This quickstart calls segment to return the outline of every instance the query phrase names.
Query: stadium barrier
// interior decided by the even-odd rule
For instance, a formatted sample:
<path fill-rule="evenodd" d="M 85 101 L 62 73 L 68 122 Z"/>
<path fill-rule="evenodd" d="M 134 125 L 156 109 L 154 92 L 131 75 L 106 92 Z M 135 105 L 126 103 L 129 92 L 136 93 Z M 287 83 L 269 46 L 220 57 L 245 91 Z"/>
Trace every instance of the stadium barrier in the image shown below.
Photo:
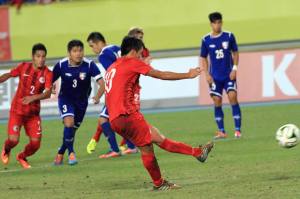
<path fill-rule="evenodd" d="M 289 100 L 300 99 L 300 49 L 288 49 L 284 50 L 263 51 L 255 52 L 240 52 L 240 62 L 238 72 L 238 80 L 239 99 L 241 103 L 254 102 L 264 102 L 280 100 Z M 158 80 L 148 77 L 141 77 L 141 83 L 142 89 L 141 94 L 142 108 L 145 109 L 174 107 L 189 106 L 194 106 L 211 105 L 211 100 L 208 94 L 208 85 L 203 77 L 191 80 L 173 81 L 166 81 Z M 157 58 L 153 59 L 152 64 L 156 69 L 180 72 L 188 71 L 189 67 L 194 67 L 198 65 L 198 55 L 193 56 L 177 56 L 166 58 Z M 8 81 L 0 85 L 0 119 L 4 119 L 8 117 L 10 104 L 18 84 L 18 78 L 8 80 Z M 53 95 L 50 99 L 42 102 L 42 115 L 58 115 L 57 100 L 57 96 Z M 100 111 L 104 102 L 102 98 L 101 105 L 93 105 L 91 100 L 87 113 L 96 113 Z M 96 91 L 96 82 L 92 83 L 93 91 L 91 98 Z M 1 75 L 9 70 L 0 70 Z M 225 96 L 224 101 L 228 102 Z M 193 54 L 196 54 L 196 49 Z"/>

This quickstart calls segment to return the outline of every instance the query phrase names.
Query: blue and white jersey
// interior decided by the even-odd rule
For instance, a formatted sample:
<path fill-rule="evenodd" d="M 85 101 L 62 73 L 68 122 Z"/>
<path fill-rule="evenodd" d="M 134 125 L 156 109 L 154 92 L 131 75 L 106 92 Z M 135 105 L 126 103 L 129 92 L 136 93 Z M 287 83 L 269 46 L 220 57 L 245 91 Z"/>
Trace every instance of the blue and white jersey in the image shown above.
<path fill-rule="evenodd" d="M 121 56 L 120 47 L 115 45 L 107 45 L 109 46 L 104 47 L 98 57 L 99 64 L 100 63 L 103 67 L 106 71 L 112 63 L 113 63 Z"/>
<path fill-rule="evenodd" d="M 100 71 L 96 64 L 91 60 L 84 58 L 82 62 L 79 66 L 71 66 L 69 61 L 69 57 L 61 60 L 54 66 L 53 73 L 53 83 L 59 78 L 61 78 L 61 86 L 59 94 L 59 98 L 65 98 L 75 100 L 86 100 L 87 102 L 89 96 L 91 92 L 91 79 L 92 77 L 97 81 L 102 78 Z"/>
<path fill-rule="evenodd" d="M 220 34 L 216 36 L 212 36 L 211 34 L 207 34 L 207 35 L 203 37 L 202 42 L 200 56 L 206 58 L 209 54 L 210 62 L 210 73 L 212 76 L 214 80 L 222 81 L 228 78 L 233 66 L 232 52 L 234 52 L 238 51 L 238 47 L 235 38 L 233 34 L 229 32 L 221 32 Z"/>

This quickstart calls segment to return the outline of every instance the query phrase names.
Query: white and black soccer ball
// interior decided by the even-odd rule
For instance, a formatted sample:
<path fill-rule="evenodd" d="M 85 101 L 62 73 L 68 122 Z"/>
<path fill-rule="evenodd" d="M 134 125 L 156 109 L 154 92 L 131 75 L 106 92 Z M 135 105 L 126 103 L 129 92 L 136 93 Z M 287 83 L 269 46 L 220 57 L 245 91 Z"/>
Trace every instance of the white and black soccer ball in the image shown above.
<path fill-rule="evenodd" d="M 297 145 L 300 141 L 300 131 L 298 127 L 296 125 L 292 124 L 287 124 L 282 126 L 277 130 L 276 135 L 276 139 L 281 147 L 287 148 L 291 148 Z"/>

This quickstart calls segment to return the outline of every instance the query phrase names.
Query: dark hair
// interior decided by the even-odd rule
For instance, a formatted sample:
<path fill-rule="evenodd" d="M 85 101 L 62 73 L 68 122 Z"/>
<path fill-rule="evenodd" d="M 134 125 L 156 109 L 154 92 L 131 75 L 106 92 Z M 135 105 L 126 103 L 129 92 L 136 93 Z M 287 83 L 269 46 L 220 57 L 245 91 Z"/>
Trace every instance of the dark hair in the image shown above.
<path fill-rule="evenodd" d="M 33 56 L 36 52 L 37 51 L 42 50 L 40 51 L 44 51 L 47 56 L 47 50 L 44 44 L 40 43 L 36 43 L 38 44 L 34 44 L 32 48 L 32 54 Z"/>
<path fill-rule="evenodd" d="M 142 40 L 138 39 L 134 37 L 126 36 L 123 40 L 121 46 L 121 54 L 122 56 L 126 55 L 132 50 L 138 51 L 143 48 L 144 45 Z"/>
<path fill-rule="evenodd" d="M 104 36 L 99 32 L 91 32 L 88 37 L 87 40 L 87 42 L 91 40 L 91 41 L 95 42 L 97 41 L 101 41 L 105 43 L 106 43 Z"/>
<path fill-rule="evenodd" d="M 218 20 L 222 20 L 222 14 L 219 12 L 212 12 L 214 13 L 210 13 L 208 17 L 211 23 L 213 23 Z"/>
<path fill-rule="evenodd" d="M 84 45 L 80 40 L 74 39 L 72 40 L 68 43 L 67 48 L 69 52 L 73 49 L 71 48 L 77 47 L 81 47 L 83 50 L 84 46 Z"/>

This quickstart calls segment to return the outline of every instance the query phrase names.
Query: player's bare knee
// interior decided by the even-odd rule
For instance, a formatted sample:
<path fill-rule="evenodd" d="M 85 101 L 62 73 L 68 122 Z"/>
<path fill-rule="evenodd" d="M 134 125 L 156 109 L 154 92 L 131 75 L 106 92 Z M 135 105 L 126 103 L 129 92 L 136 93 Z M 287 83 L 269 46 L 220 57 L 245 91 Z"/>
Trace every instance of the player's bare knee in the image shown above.
<path fill-rule="evenodd" d="M 217 96 L 214 96 L 213 99 L 214 105 L 218 107 L 221 106 L 222 106 L 222 98 Z"/>
<path fill-rule="evenodd" d="M 228 94 L 228 98 L 231 105 L 237 104 L 238 102 L 237 97 L 237 93 L 234 91 L 230 91 Z"/>
<path fill-rule="evenodd" d="M 103 117 L 99 117 L 99 120 L 98 120 L 100 124 L 101 125 L 109 121 L 108 120 L 108 119 Z"/>
<path fill-rule="evenodd" d="M 74 118 L 72 117 L 65 117 L 63 121 L 64 122 L 64 126 L 70 128 L 70 127 L 74 127 Z"/>
<path fill-rule="evenodd" d="M 153 145 L 151 144 L 141 147 L 138 147 L 141 153 L 141 155 L 153 154 L 154 152 Z"/>
<path fill-rule="evenodd" d="M 153 143 L 158 144 L 162 143 L 164 141 L 165 137 L 165 136 L 161 134 L 159 130 L 155 127 L 151 126 L 150 131 L 151 129 L 151 139 Z"/>

